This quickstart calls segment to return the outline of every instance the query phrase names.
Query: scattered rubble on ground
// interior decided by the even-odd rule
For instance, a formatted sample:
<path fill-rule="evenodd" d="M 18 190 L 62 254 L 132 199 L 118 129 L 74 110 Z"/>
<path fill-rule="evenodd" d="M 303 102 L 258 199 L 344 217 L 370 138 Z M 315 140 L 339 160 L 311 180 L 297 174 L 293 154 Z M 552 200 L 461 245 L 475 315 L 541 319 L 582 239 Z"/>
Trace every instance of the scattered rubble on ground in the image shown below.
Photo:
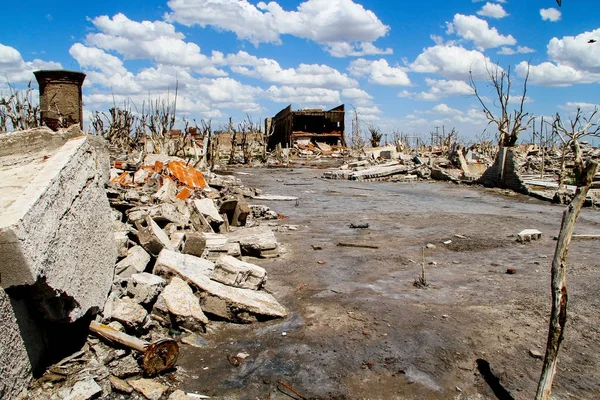
<path fill-rule="evenodd" d="M 244 187 L 238 178 L 199 171 L 184 160 L 173 157 L 150 155 L 143 159 L 138 155 L 130 155 L 113 161 L 107 188 L 115 246 L 118 250 L 118 259 L 114 266 L 114 280 L 108 299 L 95 319 L 94 327 L 73 369 L 57 369 L 76 361 L 64 360 L 53 366 L 24 393 L 22 399 L 58 396 L 71 399 L 85 399 L 137 393 L 148 399 L 173 398 L 187 398 L 184 392 L 176 390 L 176 381 L 163 374 L 149 374 L 143 363 L 151 347 L 161 343 L 181 343 L 197 346 L 207 345 L 202 335 L 213 319 L 242 323 L 251 323 L 261 320 L 285 317 L 288 313 L 273 295 L 262 290 L 268 278 L 266 271 L 254 262 L 261 259 L 279 257 L 279 245 L 270 226 L 261 225 L 260 221 L 280 218 L 277 213 L 262 205 L 248 205 L 248 198 L 260 198 L 260 190 Z"/>

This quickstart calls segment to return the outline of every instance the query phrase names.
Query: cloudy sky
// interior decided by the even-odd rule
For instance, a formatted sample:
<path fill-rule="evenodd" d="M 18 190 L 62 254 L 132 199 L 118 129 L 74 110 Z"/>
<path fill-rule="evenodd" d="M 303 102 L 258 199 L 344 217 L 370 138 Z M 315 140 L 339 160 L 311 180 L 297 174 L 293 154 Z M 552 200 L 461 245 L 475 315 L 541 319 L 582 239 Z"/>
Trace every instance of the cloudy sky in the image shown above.
<path fill-rule="evenodd" d="M 560 9 L 554 0 L 460 0 L 398 1 L 364 0 L 280 0 L 267 3 L 250 0 L 164 0 L 87 2 L 63 0 L 58 3 L 30 0 L 26 7 L 17 1 L 3 3 L 4 18 L 0 32 L 0 83 L 27 84 L 36 69 L 68 69 L 85 71 L 84 99 L 86 114 L 128 101 L 140 107 L 143 101 L 172 95 L 178 81 L 178 115 L 224 121 L 230 116 L 239 120 L 246 112 L 256 121 L 272 115 L 291 103 L 294 108 L 331 108 L 343 103 L 354 106 L 362 121 L 378 124 L 387 132 L 428 133 L 437 126 L 456 127 L 464 138 L 473 137 L 485 129 L 486 121 L 466 82 L 471 69 L 483 95 L 493 94 L 485 82 L 486 70 L 495 64 L 512 69 L 516 96 L 529 61 L 531 65 L 526 108 L 534 115 L 570 114 L 578 105 L 588 111 L 600 102 L 600 22 L 597 0 L 564 0 Z"/>

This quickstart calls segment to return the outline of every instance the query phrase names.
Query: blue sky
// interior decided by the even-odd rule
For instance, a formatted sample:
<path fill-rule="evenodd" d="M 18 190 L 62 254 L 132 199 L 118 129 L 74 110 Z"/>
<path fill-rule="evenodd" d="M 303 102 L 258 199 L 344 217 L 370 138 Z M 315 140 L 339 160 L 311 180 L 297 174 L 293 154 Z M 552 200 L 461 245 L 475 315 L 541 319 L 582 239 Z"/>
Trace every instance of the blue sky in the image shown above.
<path fill-rule="evenodd" d="M 362 121 L 381 126 L 385 133 L 399 131 L 424 135 L 439 126 L 455 127 L 464 138 L 474 138 L 488 125 L 475 98 L 470 95 L 466 79 L 471 68 L 484 96 L 492 93 L 485 83 L 486 66 L 511 67 L 517 96 L 529 61 L 531 65 L 526 110 L 535 115 L 572 114 L 578 105 L 588 113 L 599 103 L 598 86 L 600 79 L 600 20 L 595 0 L 565 0 L 559 9 L 555 0 L 425 1 L 330 0 L 281 0 L 269 3 L 241 0 L 171 0 L 83 2 L 68 0 L 55 7 L 52 2 L 33 0 L 26 6 L 13 1 L 3 5 L 5 17 L 0 35 L 0 74 L 2 81 L 22 85 L 33 79 L 32 70 L 60 68 L 82 70 L 87 74 L 84 96 L 86 114 L 128 101 L 140 107 L 143 101 L 172 95 L 176 81 L 179 85 L 178 112 L 191 118 L 211 118 L 216 125 L 232 117 L 239 120 L 247 113 L 256 121 L 272 115 L 291 103 L 294 108 L 331 108 L 343 103 L 355 106 Z"/>

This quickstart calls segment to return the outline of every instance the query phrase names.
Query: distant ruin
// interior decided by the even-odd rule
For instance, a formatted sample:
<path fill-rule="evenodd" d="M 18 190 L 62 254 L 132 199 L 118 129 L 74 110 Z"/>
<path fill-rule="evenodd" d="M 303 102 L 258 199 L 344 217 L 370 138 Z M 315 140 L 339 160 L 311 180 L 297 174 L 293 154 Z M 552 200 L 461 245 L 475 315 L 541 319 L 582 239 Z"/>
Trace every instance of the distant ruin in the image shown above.
<path fill-rule="evenodd" d="M 282 110 L 274 117 L 265 119 L 265 131 L 269 136 L 267 146 L 267 150 L 273 150 L 279 144 L 284 148 L 290 148 L 297 144 L 306 145 L 318 142 L 336 146 L 346 146 L 344 134 L 345 124 L 345 107 L 343 104 L 328 111 L 323 111 L 320 109 L 308 109 L 293 111 L 291 105 Z"/>

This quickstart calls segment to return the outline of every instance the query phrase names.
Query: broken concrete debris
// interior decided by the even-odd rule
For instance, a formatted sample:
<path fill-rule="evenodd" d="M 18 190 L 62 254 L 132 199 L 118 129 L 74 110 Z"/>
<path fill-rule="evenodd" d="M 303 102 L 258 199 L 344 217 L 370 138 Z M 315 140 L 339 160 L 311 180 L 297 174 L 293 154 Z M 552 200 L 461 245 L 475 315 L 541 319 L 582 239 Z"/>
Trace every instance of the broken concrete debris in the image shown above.
<path fill-rule="evenodd" d="M 59 391 L 69 398 L 107 397 L 111 392 L 127 394 L 137 392 L 147 398 L 166 398 L 173 390 L 172 385 L 147 378 L 175 366 L 176 357 L 169 355 L 171 364 L 159 365 L 154 352 L 172 351 L 173 340 L 169 336 L 187 331 L 185 343 L 195 346 L 208 345 L 202 335 L 213 318 L 240 323 L 248 323 L 287 316 L 287 311 L 271 294 L 262 290 L 267 280 L 266 270 L 250 261 L 246 257 L 270 258 L 279 256 L 279 246 L 271 227 L 259 225 L 261 220 L 276 219 L 280 216 L 266 206 L 250 206 L 246 199 L 259 195 L 261 191 L 244 187 L 238 178 L 201 172 L 175 156 L 164 159 L 150 155 L 144 160 L 137 153 L 117 160 L 109 173 L 97 169 L 102 163 L 81 132 L 71 138 L 72 131 L 54 134 L 42 130 L 22 140 L 49 140 L 55 142 L 56 159 L 52 155 L 41 164 L 32 156 L 25 156 L 33 172 L 42 174 L 35 180 L 22 185 L 23 194 L 14 189 L 15 199 L 6 205 L 10 218 L 3 219 L 2 235 L 23 237 L 25 241 L 4 240 L 4 244 L 27 245 L 27 249 L 7 249 L 2 254 L 52 254 L 53 263 L 38 264 L 35 258 L 3 264 L 2 285 L 31 286 L 33 291 L 45 285 L 74 298 L 64 297 L 65 304 L 58 308 L 40 296 L 35 299 L 48 310 L 48 319 L 72 322 L 89 311 L 102 310 L 90 326 L 90 335 L 82 354 L 86 354 L 86 368 L 49 386 L 34 380 L 24 398 L 50 397 Z M 77 236 L 64 228 L 65 246 L 45 249 L 50 227 L 63 235 L 60 221 L 43 229 L 26 228 L 42 216 L 61 214 L 81 219 Z M 23 383 L 1 388 L 3 394 L 16 395 L 29 381 L 31 365 L 24 370 L 2 375 Z M 31 195 L 31 190 L 49 198 L 29 210 L 18 196 Z M 0 163 L 0 174 L 14 162 Z M 63 271 L 52 266 L 59 261 L 67 268 Z M 72 241 L 74 235 L 85 239 L 78 245 Z M 76 283 L 72 276 L 80 277 L 86 284 Z M 190 397 L 182 392 L 173 392 L 176 397 Z M 50 150 L 46 145 L 41 152 L 45 157 Z"/>
<path fill-rule="evenodd" d="M 517 235 L 518 239 L 517 240 L 522 243 L 529 242 L 533 240 L 537 240 L 541 239 L 542 234 L 543 233 L 538 230 L 534 229 L 526 229 L 522 231 Z"/>

